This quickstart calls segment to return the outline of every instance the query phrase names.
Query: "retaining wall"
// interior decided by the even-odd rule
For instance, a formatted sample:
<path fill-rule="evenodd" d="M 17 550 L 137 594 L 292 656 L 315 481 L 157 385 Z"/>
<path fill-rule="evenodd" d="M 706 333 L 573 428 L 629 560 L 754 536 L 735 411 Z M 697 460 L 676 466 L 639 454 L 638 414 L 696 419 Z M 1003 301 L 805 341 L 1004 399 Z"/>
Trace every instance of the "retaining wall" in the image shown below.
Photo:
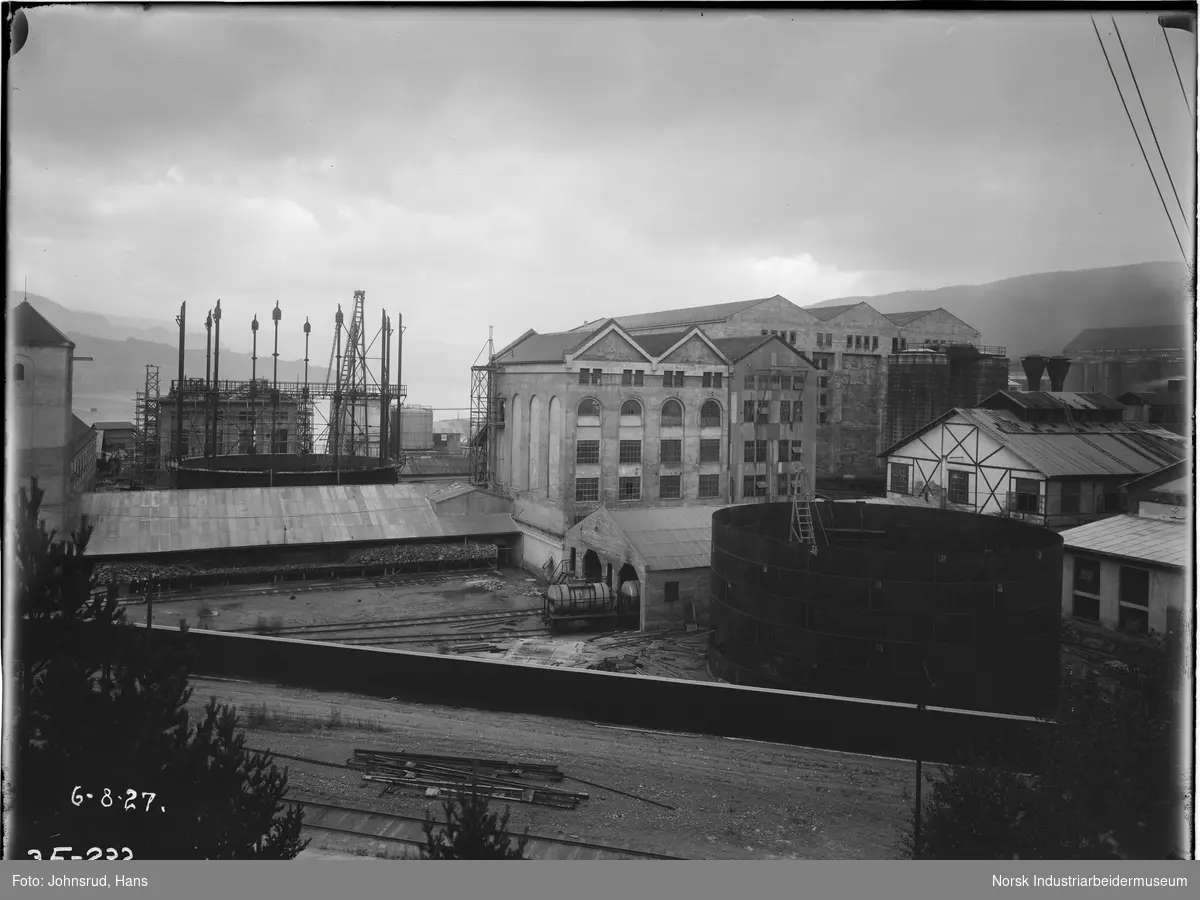
<path fill-rule="evenodd" d="M 1033 728 L 1044 728 L 1027 719 L 931 708 L 919 714 L 913 706 L 759 688 L 513 663 L 251 635 L 190 630 L 185 636 L 171 627 L 155 626 L 155 630 L 185 641 L 194 655 L 194 672 L 321 691 L 341 691 L 379 697 L 557 717 L 644 728 L 706 734 L 886 756 L 941 762 L 960 762 L 969 746 L 998 760 L 1024 762 Z"/>

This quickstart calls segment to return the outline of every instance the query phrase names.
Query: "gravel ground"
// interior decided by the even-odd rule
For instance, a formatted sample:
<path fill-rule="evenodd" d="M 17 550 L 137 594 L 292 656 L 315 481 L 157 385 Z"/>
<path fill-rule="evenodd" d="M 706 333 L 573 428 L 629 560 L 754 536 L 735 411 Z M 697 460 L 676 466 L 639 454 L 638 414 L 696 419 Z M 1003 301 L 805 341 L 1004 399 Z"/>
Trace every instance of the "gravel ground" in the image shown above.
<path fill-rule="evenodd" d="M 196 678 L 192 706 L 198 709 L 212 696 L 240 707 L 244 724 L 269 720 L 247 728 L 247 746 L 329 762 L 344 763 L 358 747 L 555 763 L 567 774 L 674 806 L 672 811 L 599 788 L 566 781 L 591 796 L 572 812 L 514 803 L 510 825 L 549 837 L 562 836 L 692 858 L 781 858 L 868 859 L 896 857 L 898 832 L 911 814 L 913 766 L 904 762 L 748 741 L 602 727 L 584 722 L 391 701 L 254 684 Z M 420 816 L 439 809 L 417 791 L 383 797 L 356 772 L 283 759 L 289 767 L 294 792 L 329 802 Z"/>

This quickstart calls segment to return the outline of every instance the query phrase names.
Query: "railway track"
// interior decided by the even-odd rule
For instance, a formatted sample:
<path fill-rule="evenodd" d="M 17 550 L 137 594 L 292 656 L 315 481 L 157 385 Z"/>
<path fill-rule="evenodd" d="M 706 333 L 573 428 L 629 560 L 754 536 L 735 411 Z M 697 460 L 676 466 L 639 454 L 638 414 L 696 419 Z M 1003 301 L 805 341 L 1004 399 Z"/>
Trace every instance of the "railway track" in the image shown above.
<path fill-rule="evenodd" d="M 317 623 L 282 627 L 276 633 L 280 636 L 298 636 L 398 629 L 410 627 L 423 627 L 449 625 L 460 623 L 487 623 L 518 619 L 540 614 L 542 607 L 536 606 L 509 610 L 496 610 L 434 616 L 392 618 L 349 623 L 339 622 Z M 256 630 L 255 625 L 234 629 L 238 632 L 252 632 Z"/>
<path fill-rule="evenodd" d="M 304 828 L 308 830 L 417 847 L 425 846 L 424 818 L 332 804 L 301 796 L 291 802 L 303 808 L 305 815 Z M 548 860 L 644 859 L 674 860 L 682 858 L 637 849 L 562 838 L 553 838 L 530 834 L 526 848 L 528 858 Z"/>

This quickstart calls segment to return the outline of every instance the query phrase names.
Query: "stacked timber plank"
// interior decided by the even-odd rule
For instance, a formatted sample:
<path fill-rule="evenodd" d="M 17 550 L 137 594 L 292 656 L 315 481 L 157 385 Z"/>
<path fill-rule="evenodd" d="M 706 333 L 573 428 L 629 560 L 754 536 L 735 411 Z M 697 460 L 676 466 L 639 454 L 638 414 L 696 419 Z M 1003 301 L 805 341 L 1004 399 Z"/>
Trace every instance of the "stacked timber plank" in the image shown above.
<path fill-rule="evenodd" d="M 473 781 L 481 794 L 491 799 L 573 810 L 588 794 L 529 783 L 533 781 L 562 782 L 565 776 L 557 766 L 395 751 L 356 749 L 346 766 L 363 772 L 363 780 L 385 784 L 385 793 L 401 787 L 420 790 L 430 797 L 444 796 L 459 798 L 469 794 Z"/>

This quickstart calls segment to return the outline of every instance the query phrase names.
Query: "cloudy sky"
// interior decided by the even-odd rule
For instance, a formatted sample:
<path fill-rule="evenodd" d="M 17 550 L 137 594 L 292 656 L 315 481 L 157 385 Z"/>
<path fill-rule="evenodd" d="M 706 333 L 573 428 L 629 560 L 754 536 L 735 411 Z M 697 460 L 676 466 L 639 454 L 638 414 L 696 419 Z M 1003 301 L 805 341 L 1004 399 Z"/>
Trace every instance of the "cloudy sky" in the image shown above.
<path fill-rule="evenodd" d="M 323 347 L 335 304 L 364 288 L 372 323 L 381 305 L 404 315 L 406 348 L 424 340 L 458 368 L 416 401 L 466 405 L 467 366 L 494 324 L 499 344 L 529 329 L 558 331 L 601 316 L 782 294 L 802 305 L 840 296 L 979 282 L 1034 272 L 1180 258 L 1087 15 L 968 15 L 450 10 L 222 9 L 49 8 L 29 11 L 30 39 L 8 69 L 10 154 L 9 281 L 72 308 L 151 317 L 168 325 L 183 300 L 194 317 L 216 301 L 246 320 L 280 302 L 286 321 L 281 352 L 302 346 L 298 324 L 309 315 Z M 1126 14 L 1118 22 L 1184 206 L 1192 194 L 1193 130 L 1155 15 Z M 1196 60 L 1188 33 L 1168 32 L 1189 91 Z M 1110 23 L 1101 28 L 1125 86 L 1131 84 Z"/>

